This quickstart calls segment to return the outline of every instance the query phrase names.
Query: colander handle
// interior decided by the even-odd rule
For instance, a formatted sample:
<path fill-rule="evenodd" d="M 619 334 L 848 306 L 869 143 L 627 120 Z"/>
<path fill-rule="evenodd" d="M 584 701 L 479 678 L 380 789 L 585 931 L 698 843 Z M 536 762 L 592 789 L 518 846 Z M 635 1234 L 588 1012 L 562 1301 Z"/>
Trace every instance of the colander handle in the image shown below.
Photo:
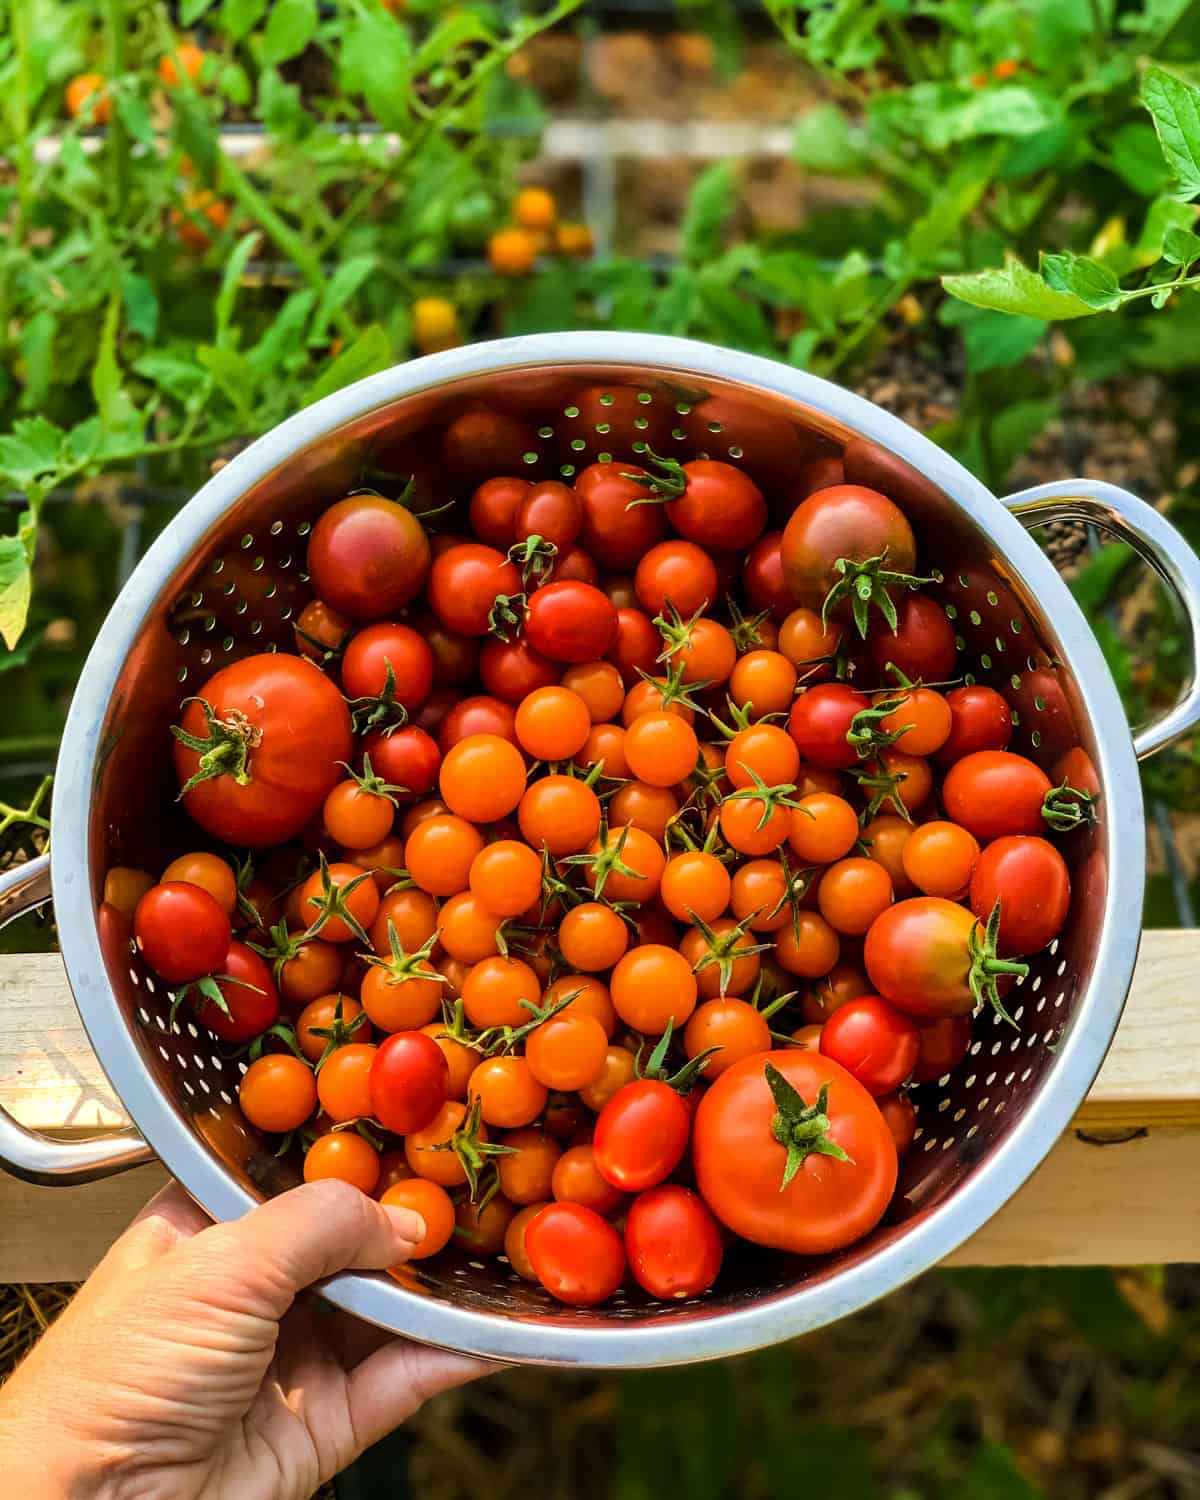
<path fill-rule="evenodd" d="M 1192 674 L 1179 701 L 1160 717 L 1134 732 L 1134 752 L 1142 760 L 1160 751 L 1200 722 L 1200 559 L 1181 533 L 1152 506 L 1120 487 L 1100 481 L 1078 478 L 1035 486 L 1004 498 L 1003 502 L 1029 530 L 1053 521 L 1064 520 L 1089 523 L 1127 543 L 1155 570 L 1178 599 L 1187 618 L 1192 650 Z"/>
<path fill-rule="evenodd" d="M 44 1136 L 22 1125 L 0 1105 L 0 1167 L 23 1180 L 44 1185 L 85 1183 L 154 1160 L 154 1153 L 134 1128 L 116 1130 L 80 1139 L 62 1140 Z M 48 855 L 43 855 L 0 874 L 0 927 L 51 899 Z"/>

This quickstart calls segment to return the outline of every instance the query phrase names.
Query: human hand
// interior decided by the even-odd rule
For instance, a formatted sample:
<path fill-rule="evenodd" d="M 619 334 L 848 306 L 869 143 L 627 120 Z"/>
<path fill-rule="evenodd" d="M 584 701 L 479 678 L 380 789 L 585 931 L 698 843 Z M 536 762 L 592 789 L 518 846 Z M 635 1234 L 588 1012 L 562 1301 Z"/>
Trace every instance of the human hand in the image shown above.
<path fill-rule="evenodd" d="M 403 1208 L 386 1208 L 343 1182 L 327 1180 L 301 1186 L 258 1206 L 240 1220 L 214 1226 L 177 1185 L 160 1193 L 117 1241 L 68 1307 L 0 1392 L 0 1466 L 8 1493 L 61 1500 L 305 1500 L 323 1482 L 438 1393 L 494 1369 L 484 1362 L 400 1340 L 297 1294 L 313 1282 L 344 1268 L 381 1269 L 403 1261 L 424 1233 L 419 1216 Z"/>

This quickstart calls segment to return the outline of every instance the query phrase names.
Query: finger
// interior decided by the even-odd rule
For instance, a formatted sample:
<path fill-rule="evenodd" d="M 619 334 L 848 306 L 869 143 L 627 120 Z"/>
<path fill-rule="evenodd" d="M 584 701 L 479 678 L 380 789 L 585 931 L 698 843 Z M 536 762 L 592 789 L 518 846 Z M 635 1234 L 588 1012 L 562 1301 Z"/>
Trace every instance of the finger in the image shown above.
<path fill-rule="evenodd" d="M 357 1365 L 347 1379 L 347 1396 L 355 1433 L 365 1449 L 406 1420 L 430 1397 L 507 1367 L 404 1340 L 393 1340 Z"/>
<path fill-rule="evenodd" d="M 194 1203 L 177 1183 L 172 1182 L 162 1189 L 145 1205 L 111 1249 L 105 1261 L 106 1269 L 129 1271 L 141 1269 L 159 1260 L 181 1241 L 189 1239 L 212 1223 L 209 1217 Z"/>
<path fill-rule="evenodd" d="M 421 1216 L 401 1207 L 385 1207 L 342 1180 L 327 1179 L 298 1186 L 249 1211 L 242 1219 L 207 1230 L 193 1241 L 198 1256 L 219 1258 L 227 1275 L 233 1273 L 246 1291 L 254 1293 L 264 1316 L 280 1318 L 300 1290 L 344 1268 L 381 1269 L 403 1262 L 426 1233 Z"/>
<path fill-rule="evenodd" d="M 134 1226 L 152 1220 L 175 1232 L 175 1238 L 188 1238 L 211 1225 L 212 1220 L 188 1195 L 179 1183 L 172 1181 L 155 1195 L 143 1208 L 133 1222 Z"/>

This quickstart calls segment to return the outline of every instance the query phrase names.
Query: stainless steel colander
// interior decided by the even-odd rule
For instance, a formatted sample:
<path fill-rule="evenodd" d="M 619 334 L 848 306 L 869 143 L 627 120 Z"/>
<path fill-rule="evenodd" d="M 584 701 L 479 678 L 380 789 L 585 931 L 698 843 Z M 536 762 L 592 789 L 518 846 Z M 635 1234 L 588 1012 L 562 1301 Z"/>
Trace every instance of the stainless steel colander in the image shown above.
<path fill-rule="evenodd" d="M 246 450 L 205 485 L 153 545 L 118 598 L 85 665 L 67 723 L 53 800 L 53 854 L 0 878 L 0 922 L 53 895 L 67 972 L 89 1039 L 137 1129 L 69 1144 L 36 1137 L 0 1112 L 0 1163 L 33 1181 L 79 1182 L 158 1157 L 213 1217 L 230 1218 L 297 1180 L 294 1163 L 278 1161 L 234 1106 L 239 1069 L 184 1012 L 171 1024 L 166 990 L 126 948 L 105 941 L 96 916 L 105 871 L 116 863 L 158 870 L 196 839 L 174 806 L 167 726 L 210 671 L 241 654 L 292 644 L 292 619 L 306 599 L 305 537 L 316 514 L 375 472 L 415 473 L 433 500 L 459 498 L 489 473 L 570 474 L 596 458 L 634 459 L 643 440 L 674 456 L 728 458 L 748 469 L 780 507 L 803 466 L 840 457 L 847 479 L 879 487 L 903 505 L 918 534 L 920 566 L 958 626 L 964 668 L 1008 697 L 1016 723 L 1013 746 L 1049 766 L 1076 745 L 1092 760 L 1101 789 L 1099 825 L 1063 838 L 1075 893 L 1068 926 L 1009 999 L 1017 1029 L 981 1016 L 968 1060 L 952 1075 L 919 1089 L 919 1131 L 886 1220 L 866 1240 L 837 1255 L 809 1261 L 738 1248 L 711 1295 L 668 1306 L 627 1291 L 599 1310 L 568 1309 L 518 1279 L 506 1264 L 452 1252 L 396 1281 L 383 1275 L 341 1274 L 323 1288 L 335 1305 L 416 1339 L 506 1360 L 625 1369 L 706 1359 L 785 1340 L 860 1307 L 940 1260 L 983 1224 L 1036 1167 L 1073 1116 L 1101 1062 L 1121 1015 L 1138 947 L 1144 876 L 1144 825 L 1136 759 L 1154 753 L 1200 720 L 1200 689 L 1194 679 L 1177 707 L 1132 737 L 1100 650 L 1068 589 L 1025 529 L 1055 518 L 1089 522 L 1129 542 L 1163 577 L 1185 607 L 1195 660 L 1200 657 L 1200 561 L 1153 508 L 1114 486 L 1073 479 L 999 500 L 931 442 L 869 402 L 793 368 L 694 342 L 609 332 L 527 337 L 444 352 L 367 379 L 299 413 Z"/>

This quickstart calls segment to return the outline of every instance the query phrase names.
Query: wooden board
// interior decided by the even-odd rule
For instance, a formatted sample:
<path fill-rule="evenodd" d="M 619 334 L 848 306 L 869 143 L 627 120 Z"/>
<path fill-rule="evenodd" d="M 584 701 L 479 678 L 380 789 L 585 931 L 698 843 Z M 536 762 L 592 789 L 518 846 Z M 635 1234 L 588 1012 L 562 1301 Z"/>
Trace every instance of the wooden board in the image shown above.
<path fill-rule="evenodd" d="M 953 1258 L 956 1264 L 1116 1264 L 1200 1260 L 1200 1199 L 1179 1188 L 1195 1181 L 1200 1155 L 1200 1009 L 1194 977 L 1200 970 L 1200 932 L 1147 932 L 1123 1023 L 1103 1069 L 1074 1123 L 1041 1170 L 989 1224 Z M 75 1134 L 123 1125 L 127 1119 L 85 1039 L 57 955 L 26 955 L 0 959 L 0 1098 L 18 1119 L 33 1128 Z M 151 1166 L 82 1188 L 35 1188 L 0 1174 L 0 1281 L 77 1280 L 87 1273 L 123 1226 L 165 1179 L 161 1168 Z"/>

